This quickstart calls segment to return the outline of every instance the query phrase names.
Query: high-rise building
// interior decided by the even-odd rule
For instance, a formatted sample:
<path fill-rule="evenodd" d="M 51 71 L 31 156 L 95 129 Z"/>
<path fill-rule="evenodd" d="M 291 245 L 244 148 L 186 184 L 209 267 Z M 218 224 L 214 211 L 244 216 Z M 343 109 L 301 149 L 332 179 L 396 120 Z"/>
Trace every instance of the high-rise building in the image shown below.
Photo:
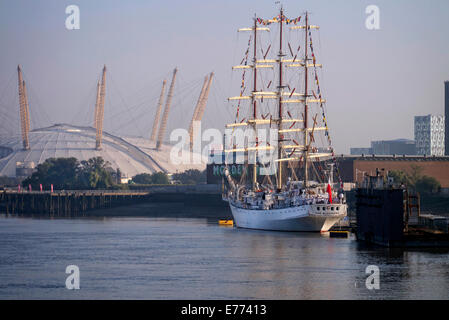
<path fill-rule="evenodd" d="M 429 115 L 425 116 L 415 116 L 414 123 L 414 131 L 416 146 L 416 150 L 418 155 L 430 155 L 443 156 L 445 148 L 445 117 L 440 115 Z"/>
<path fill-rule="evenodd" d="M 449 81 L 445 81 L 444 83 L 445 87 L 445 155 L 448 155 L 449 157 Z"/>

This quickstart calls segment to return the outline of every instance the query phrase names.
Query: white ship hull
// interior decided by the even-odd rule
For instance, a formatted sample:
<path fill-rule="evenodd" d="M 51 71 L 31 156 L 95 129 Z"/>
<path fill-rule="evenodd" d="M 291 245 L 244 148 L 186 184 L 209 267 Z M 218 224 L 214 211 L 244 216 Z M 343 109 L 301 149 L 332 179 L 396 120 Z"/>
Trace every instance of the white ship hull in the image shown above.
<path fill-rule="evenodd" d="M 230 206 L 234 220 L 234 224 L 238 227 L 242 228 L 277 231 L 292 231 L 315 232 L 326 232 L 336 223 L 346 215 L 347 208 L 346 204 L 322 204 L 304 205 L 286 208 L 265 210 L 257 209 L 247 209 L 238 207 L 230 203 Z"/>

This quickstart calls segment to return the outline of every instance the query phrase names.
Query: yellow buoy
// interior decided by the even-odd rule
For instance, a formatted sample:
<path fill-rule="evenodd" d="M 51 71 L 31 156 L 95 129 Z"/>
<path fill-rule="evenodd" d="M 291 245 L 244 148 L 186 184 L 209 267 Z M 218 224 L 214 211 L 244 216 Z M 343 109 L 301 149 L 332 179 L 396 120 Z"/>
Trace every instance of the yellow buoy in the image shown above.
<path fill-rule="evenodd" d="M 219 220 L 219 225 L 233 226 L 233 220 Z"/>

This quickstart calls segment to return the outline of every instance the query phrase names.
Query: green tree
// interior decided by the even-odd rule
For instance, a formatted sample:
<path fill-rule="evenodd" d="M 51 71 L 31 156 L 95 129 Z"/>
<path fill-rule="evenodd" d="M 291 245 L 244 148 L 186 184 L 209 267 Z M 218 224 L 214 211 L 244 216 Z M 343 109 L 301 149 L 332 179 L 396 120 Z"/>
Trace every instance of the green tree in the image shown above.
<path fill-rule="evenodd" d="M 390 171 L 388 176 L 393 177 L 395 183 L 400 184 L 404 184 L 412 190 L 422 193 L 433 193 L 438 192 L 441 187 L 440 183 L 433 177 L 430 177 L 422 174 L 422 167 L 416 165 L 412 165 L 408 173 L 403 171 Z"/>
<path fill-rule="evenodd" d="M 77 159 L 73 158 L 49 158 L 43 163 L 38 165 L 35 172 L 29 177 L 22 182 L 24 186 L 31 184 L 33 189 L 37 189 L 41 183 L 47 191 L 52 183 L 55 190 L 68 189 L 86 189 L 109 188 L 115 185 L 113 175 L 116 171 L 109 167 L 109 163 L 104 161 L 100 156 L 79 162 Z"/>
<path fill-rule="evenodd" d="M 391 170 L 390 172 L 389 170 L 388 176 L 393 178 L 394 179 L 394 183 L 399 184 L 409 185 L 409 179 L 407 175 L 407 174 L 402 171 L 395 170 Z"/>
<path fill-rule="evenodd" d="M 87 160 L 81 161 L 78 172 L 80 184 L 83 188 L 91 189 L 108 188 L 114 184 L 112 176 L 108 168 L 109 163 L 104 161 L 103 157 L 95 157 Z"/>
<path fill-rule="evenodd" d="M 71 157 L 73 158 L 49 158 L 43 163 L 38 165 L 35 172 L 28 178 L 23 181 L 23 185 L 31 184 L 34 189 L 37 189 L 41 183 L 47 190 L 52 183 L 55 189 L 70 189 L 77 188 L 78 184 L 77 177 L 77 172 L 79 165 L 78 159 Z"/>
<path fill-rule="evenodd" d="M 181 173 L 173 174 L 173 176 L 172 176 L 174 180 L 178 180 L 183 184 L 196 184 L 205 183 L 207 177 L 206 170 L 202 171 L 195 169 L 190 169 Z"/>
<path fill-rule="evenodd" d="M 409 184 L 415 188 L 418 181 L 423 178 L 422 173 L 422 167 L 413 164 L 411 167 L 410 173 L 407 175 L 409 180 Z"/>
<path fill-rule="evenodd" d="M 170 182 L 168 176 L 163 172 L 156 172 L 152 174 L 152 183 L 155 184 L 169 184 Z"/>
<path fill-rule="evenodd" d="M 162 172 L 156 172 L 152 174 L 145 173 L 136 175 L 132 179 L 132 181 L 137 184 L 169 184 L 170 182 L 168 177 L 166 173 Z"/>
<path fill-rule="evenodd" d="M 434 193 L 438 192 L 441 187 L 440 183 L 434 178 L 432 177 L 426 176 L 422 176 L 416 183 L 415 188 L 417 192 L 424 193 Z"/>
<path fill-rule="evenodd" d="M 143 173 L 137 175 L 132 178 L 132 181 L 137 184 L 152 184 L 152 175 L 147 173 Z"/>

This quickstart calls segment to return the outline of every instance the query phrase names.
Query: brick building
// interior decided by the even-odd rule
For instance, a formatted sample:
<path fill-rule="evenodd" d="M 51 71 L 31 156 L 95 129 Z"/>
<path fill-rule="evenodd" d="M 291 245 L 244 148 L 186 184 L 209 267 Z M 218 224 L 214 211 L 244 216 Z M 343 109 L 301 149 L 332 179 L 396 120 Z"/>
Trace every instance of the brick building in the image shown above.
<path fill-rule="evenodd" d="M 340 172 L 343 182 L 361 182 L 364 173 L 372 174 L 376 174 L 376 169 L 388 171 L 393 170 L 411 172 L 413 164 L 422 168 L 422 174 L 428 176 L 433 177 L 440 182 L 442 188 L 449 190 L 449 157 L 445 156 L 438 157 L 436 156 L 404 156 L 399 156 L 340 156 L 338 160 Z"/>

